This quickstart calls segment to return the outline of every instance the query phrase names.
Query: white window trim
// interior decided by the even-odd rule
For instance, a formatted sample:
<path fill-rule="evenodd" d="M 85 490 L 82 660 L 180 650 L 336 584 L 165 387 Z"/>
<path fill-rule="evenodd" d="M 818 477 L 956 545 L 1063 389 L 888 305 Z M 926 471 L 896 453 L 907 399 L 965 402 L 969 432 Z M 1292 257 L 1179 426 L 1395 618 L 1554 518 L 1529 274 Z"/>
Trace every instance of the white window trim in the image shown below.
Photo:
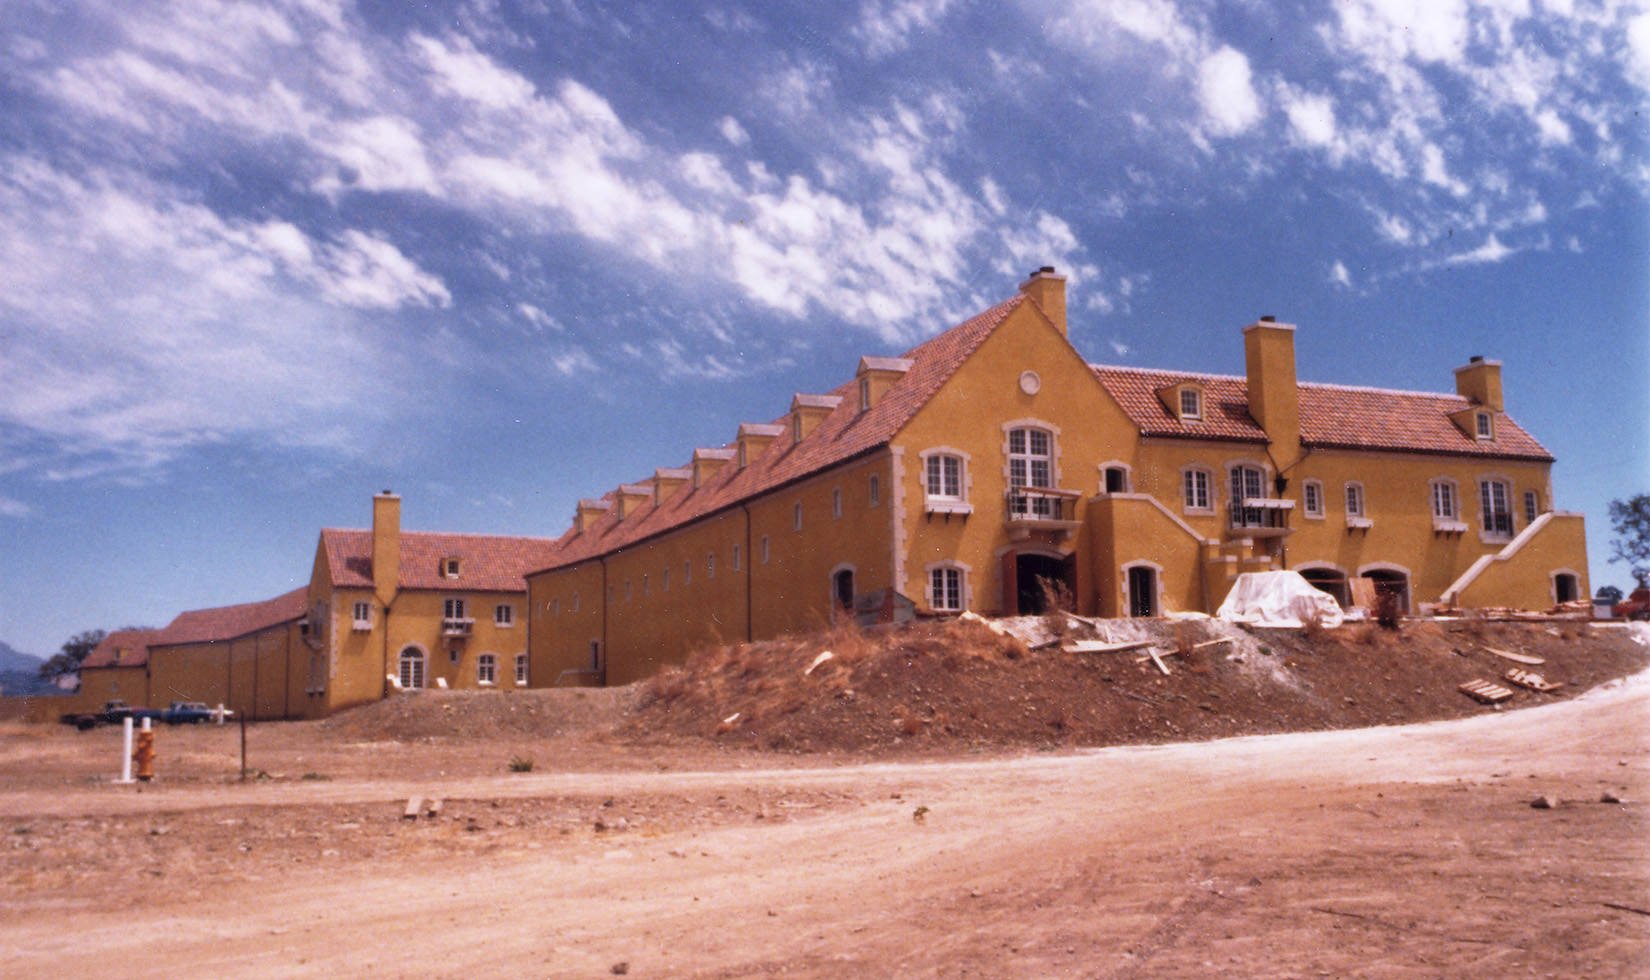
<path fill-rule="evenodd" d="M 925 450 L 918 454 L 921 463 L 920 475 L 924 497 L 925 513 L 968 514 L 972 513 L 971 497 L 973 469 L 971 455 L 965 451 L 949 446 L 937 446 Z M 957 459 L 959 471 L 958 477 L 959 495 L 955 496 L 931 493 L 928 483 L 928 470 L 929 460 L 935 457 L 949 457 Z"/>
<path fill-rule="evenodd" d="M 530 661 L 526 653 L 517 653 L 513 661 L 514 669 L 514 680 L 517 687 L 525 687 L 529 685 L 530 675 Z"/>
<path fill-rule="evenodd" d="M 1534 523 L 1536 519 L 1540 517 L 1543 512 L 1541 508 L 1541 500 L 1539 492 L 1533 489 L 1526 489 L 1522 495 L 1526 527 Z"/>
<path fill-rule="evenodd" d="M 769 564 L 771 555 L 770 539 L 768 535 L 763 535 L 760 539 L 760 562 L 763 566 Z"/>
<path fill-rule="evenodd" d="M 493 621 L 496 628 L 514 628 L 516 624 L 513 605 L 506 603 L 500 603 L 495 606 Z M 501 615 L 507 618 L 501 620 Z"/>
<path fill-rule="evenodd" d="M 396 658 L 396 678 L 404 689 L 427 689 L 430 685 L 431 659 L 429 653 L 421 644 L 410 643 L 403 646 Z M 416 688 L 409 687 L 402 680 L 401 666 L 403 659 L 409 650 L 415 651 L 422 666 L 421 672 L 423 684 Z"/>
<path fill-rule="evenodd" d="M 1315 478 L 1302 481 L 1302 513 L 1307 519 L 1321 520 L 1325 519 L 1327 511 L 1324 482 Z M 1308 492 L 1309 487 L 1315 490 L 1317 508 L 1311 506 L 1311 496 Z"/>
<path fill-rule="evenodd" d="M 1493 414 L 1487 411 L 1480 410 L 1474 412 L 1473 429 L 1475 439 L 1479 441 L 1494 441 L 1495 435 L 1495 423 Z"/>
<path fill-rule="evenodd" d="M 842 493 L 840 488 L 832 488 L 831 493 L 831 507 L 833 520 L 840 520 L 843 515 L 843 508 Z"/>
<path fill-rule="evenodd" d="M 1193 384 L 1183 384 L 1177 388 L 1175 400 L 1177 417 L 1183 421 L 1201 421 L 1205 418 L 1204 405 L 1204 392 L 1201 386 Z M 1185 398 L 1186 394 L 1192 394 L 1195 403 L 1193 412 L 1185 411 Z"/>
<path fill-rule="evenodd" d="M 800 500 L 793 503 L 793 521 L 792 523 L 794 532 L 802 532 L 804 524 L 804 513 L 803 504 Z"/>
<path fill-rule="evenodd" d="M 352 630 L 357 631 L 371 631 L 374 617 L 373 603 L 369 600 L 362 600 L 352 603 Z"/>
<path fill-rule="evenodd" d="M 1216 513 L 1215 499 L 1218 485 L 1211 468 L 1202 464 L 1189 464 L 1180 469 L 1179 493 L 1181 500 L 1182 512 L 1191 515 L 1212 515 Z M 1188 502 L 1186 490 L 1187 474 L 1195 472 L 1203 474 L 1205 478 L 1205 495 L 1207 499 L 1207 506 L 1201 507 L 1193 506 Z"/>
<path fill-rule="evenodd" d="M 742 550 L 740 544 L 734 543 L 731 547 L 731 570 L 737 572 L 742 570 Z"/>
<path fill-rule="evenodd" d="M 1366 488 L 1361 481 L 1346 481 L 1343 485 L 1342 500 L 1349 526 L 1356 520 L 1369 520 L 1369 502 Z M 1356 512 L 1347 506 L 1351 501 L 1351 492 L 1355 487 L 1358 506 Z"/>
<path fill-rule="evenodd" d="M 879 474 L 874 473 L 869 475 L 868 484 L 868 507 L 873 508 L 880 506 L 880 478 Z"/>
<path fill-rule="evenodd" d="M 476 679 L 478 687 L 495 687 L 497 683 L 497 655 L 490 653 L 483 653 L 477 656 L 476 665 Z M 484 676 L 484 671 L 492 675 L 489 677 Z"/>
<path fill-rule="evenodd" d="M 1153 604 L 1154 615 L 1160 617 L 1166 614 L 1165 597 L 1164 568 L 1160 564 L 1149 560 L 1137 559 L 1125 563 L 1120 566 L 1119 586 L 1121 602 L 1119 612 L 1123 617 L 1128 618 L 1128 611 L 1131 607 L 1131 596 L 1128 583 L 1130 570 L 1139 567 L 1152 569 L 1154 573 L 1153 579 L 1156 585 L 1156 593 Z"/>
<path fill-rule="evenodd" d="M 1577 587 L 1577 598 L 1588 598 L 1586 591 L 1583 587 L 1584 577 L 1575 569 L 1568 567 L 1553 568 L 1549 573 L 1549 595 L 1555 606 L 1558 602 L 1557 579 L 1560 575 L 1569 575 L 1575 579 Z"/>
<path fill-rule="evenodd" d="M 859 410 L 862 414 L 870 408 L 872 403 L 869 377 L 861 377 L 858 383 Z"/>
<path fill-rule="evenodd" d="M 1477 526 L 1480 539 L 1483 543 L 1504 544 L 1514 539 L 1518 532 L 1515 507 L 1516 493 L 1516 485 L 1510 477 L 1498 473 L 1481 474 L 1476 478 L 1474 486 L 1478 515 Z M 1499 483 L 1505 487 L 1508 522 L 1508 531 L 1491 531 L 1486 528 L 1486 516 L 1484 506 L 1484 487 L 1485 483 Z"/>
<path fill-rule="evenodd" d="M 965 563 L 953 560 L 944 560 L 924 565 L 924 596 L 931 612 L 961 612 L 972 608 L 971 567 Z M 948 607 L 942 608 L 936 604 L 933 586 L 933 573 L 940 569 L 954 570 L 959 573 L 958 588 L 960 605 L 954 609 Z"/>
<path fill-rule="evenodd" d="M 1012 486 L 1012 472 L 1010 442 L 1010 434 L 1013 430 L 1023 428 L 1035 428 L 1044 430 L 1051 435 L 1050 457 L 1051 489 L 1063 486 L 1061 459 L 1063 443 L 1061 426 L 1042 419 L 1029 417 L 1005 421 L 999 425 L 1002 436 L 1000 447 L 1002 462 L 1002 476 L 1005 489 Z"/>
<path fill-rule="evenodd" d="M 1133 493 L 1134 482 L 1133 469 L 1131 465 L 1121 460 L 1109 460 L 1098 465 L 1098 493 L 1102 495 L 1108 493 L 1106 489 L 1106 473 L 1108 469 L 1116 468 L 1123 470 L 1125 487 L 1120 493 Z"/>

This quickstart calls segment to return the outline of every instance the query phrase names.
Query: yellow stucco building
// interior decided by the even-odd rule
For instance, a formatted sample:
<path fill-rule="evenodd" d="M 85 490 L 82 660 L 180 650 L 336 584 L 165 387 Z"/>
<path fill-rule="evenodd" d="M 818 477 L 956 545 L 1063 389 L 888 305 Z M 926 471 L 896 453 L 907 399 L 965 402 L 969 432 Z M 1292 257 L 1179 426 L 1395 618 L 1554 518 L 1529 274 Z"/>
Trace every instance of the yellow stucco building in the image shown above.
<path fill-rule="evenodd" d="M 779 420 L 739 425 L 731 442 L 693 451 L 688 461 L 578 504 L 573 524 L 544 565 L 527 576 L 529 674 L 545 683 L 627 683 L 708 642 L 762 638 L 820 626 L 849 613 L 867 620 L 900 612 L 1008 614 L 1042 609 L 1045 581 L 1066 592 L 1078 611 L 1102 616 L 1157 615 L 1170 610 L 1214 610 L 1240 572 L 1292 568 L 1347 603 L 1361 578 L 1413 609 L 1420 604 L 1542 607 L 1588 595 L 1582 517 L 1553 510 L 1549 453 L 1505 412 L 1499 363 L 1476 358 L 1455 371 L 1455 393 L 1418 393 L 1298 382 L 1294 327 L 1265 318 L 1243 329 L 1243 375 L 1223 376 L 1091 365 L 1067 339 L 1064 278 L 1045 266 L 1004 301 L 899 357 L 863 357 L 853 379 L 826 394 L 797 394 Z"/>

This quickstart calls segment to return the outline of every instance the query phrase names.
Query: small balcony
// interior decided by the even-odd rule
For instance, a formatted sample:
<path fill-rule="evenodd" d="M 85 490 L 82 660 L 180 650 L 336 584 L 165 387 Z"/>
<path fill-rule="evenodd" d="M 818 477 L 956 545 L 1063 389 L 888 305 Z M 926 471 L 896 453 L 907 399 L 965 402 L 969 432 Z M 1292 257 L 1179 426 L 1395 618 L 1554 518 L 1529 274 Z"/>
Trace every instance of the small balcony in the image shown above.
<path fill-rule="evenodd" d="M 447 637 L 468 637 L 471 633 L 475 622 L 473 618 L 444 618 L 442 622 L 442 636 Z"/>
<path fill-rule="evenodd" d="M 1244 498 L 1239 505 L 1234 504 L 1230 513 L 1229 532 L 1232 537 L 1263 538 L 1281 537 L 1293 533 L 1288 523 L 1288 515 L 1295 505 L 1293 500 L 1273 498 Z"/>
<path fill-rule="evenodd" d="M 371 619 L 354 619 L 352 622 L 352 632 L 370 632 L 372 629 L 372 623 Z"/>
<path fill-rule="evenodd" d="M 1016 487 L 1009 490 L 1005 496 L 1006 509 L 1005 522 L 1012 537 L 1024 538 L 1034 533 L 1049 532 L 1064 536 L 1072 534 L 1082 523 L 1077 514 L 1077 504 L 1083 495 L 1081 491 L 1052 488 Z"/>

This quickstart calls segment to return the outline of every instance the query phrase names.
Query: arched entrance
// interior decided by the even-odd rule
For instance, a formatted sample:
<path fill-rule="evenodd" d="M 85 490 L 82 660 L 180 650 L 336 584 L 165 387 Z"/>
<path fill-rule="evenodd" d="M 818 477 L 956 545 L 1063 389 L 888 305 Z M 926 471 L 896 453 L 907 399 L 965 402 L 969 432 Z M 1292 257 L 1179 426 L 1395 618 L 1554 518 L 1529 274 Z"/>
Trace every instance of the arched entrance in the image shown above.
<path fill-rule="evenodd" d="M 845 568 L 835 572 L 832 577 L 833 618 L 838 611 L 852 615 L 854 603 L 855 592 L 854 573 L 852 569 Z"/>
<path fill-rule="evenodd" d="M 1075 557 L 1061 557 L 1032 553 L 1016 555 L 1014 563 L 1017 610 L 1021 615 L 1036 615 L 1049 611 L 1049 594 L 1062 593 L 1068 602 L 1075 602 Z"/>
<path fill-rule="evenodd" d="M 400 654 L 398 660 L 398 678 L 402 689 L 422 689 L 426 683 L 425 660 L 424 653 L 416 647 L 406 647 Z"/>
<path fill-rule="evenodd" d="M 1315 588 L 1332 596 L 1343 609 L 1352 604 L 1346 575 L 1338 569 L 1317 567 L 1297 569 L 1298 573 Z"/>
<path fill-rule="evenodd" d="M 1390 569 L 1370 569 L 1362 572 L 1362 577 L 1369 579 L 1374 585 L 1377 596 L 1392 595 L 1396 597 L 1400 614 L 1407 615 L 1411 612 L 1409 578 L 1406 572 Z"/>
<path fill-rule="evenodd" d="M 1576 574 L 1565 572 L 1554 573 L 1553 582 L 1555 601 L 1560 604 L 1577 600 L 1581 597 L 1580 593 L 1579 578 Z"/>

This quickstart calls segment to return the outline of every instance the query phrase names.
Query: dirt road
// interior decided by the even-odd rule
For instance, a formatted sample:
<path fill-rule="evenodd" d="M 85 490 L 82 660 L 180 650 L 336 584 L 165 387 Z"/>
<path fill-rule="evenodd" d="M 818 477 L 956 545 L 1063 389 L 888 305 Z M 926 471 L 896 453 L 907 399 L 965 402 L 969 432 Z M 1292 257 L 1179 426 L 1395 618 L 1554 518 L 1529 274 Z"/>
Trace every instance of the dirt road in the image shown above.
<path fill-rule="evenodd" d="M 1422 725 L 957 761 L 797 768 L 551 773 L 428 781 L 354 779 L 245 788 L 204 783 L 140 795 L 103 784 L 69 791 L 0 788 L 0 825 L 9 832 L 0 867 L 11 874 L 0 900 L 0 974 L 10 977 L 110 974 L 451 975 L 628 975 L 1287 976 L 1650 976 L 1650 672 L 1549 707 Z M 52 850 L 69 862 L 105 847 L 128 863 L 88 878 L 52 878 Z M 401 821 L 400 801 L 412 791 L 447 799 L 440 820 Z M 1554 810 L 1529 807 L 1543 793 L 1561 801 Z M 1606 790 L 1629 802 L 1598 803 Z"/>

